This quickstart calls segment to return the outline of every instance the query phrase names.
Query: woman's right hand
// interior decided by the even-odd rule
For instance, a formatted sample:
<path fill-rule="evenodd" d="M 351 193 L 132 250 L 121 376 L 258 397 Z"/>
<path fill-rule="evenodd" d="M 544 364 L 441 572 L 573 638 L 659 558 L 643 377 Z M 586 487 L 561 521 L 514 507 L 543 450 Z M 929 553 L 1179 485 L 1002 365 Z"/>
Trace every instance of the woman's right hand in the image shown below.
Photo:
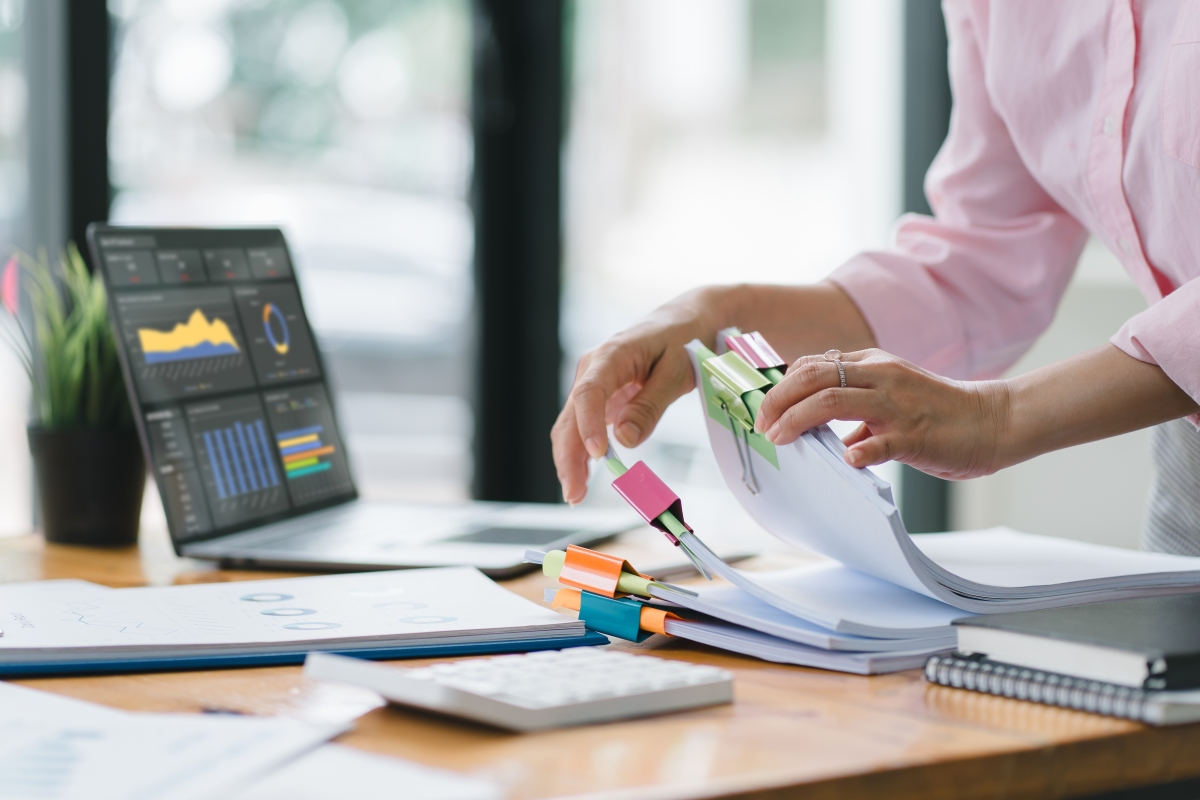
<path fill-rule="evenodd" d="M 614 424 L 614 436 L 623 447 L 636 447 L 651 433 L 669 404 L 695 387 L 692 368 L 684 345 L 694 339 L 711 339 L 718 328 L 711 315 L 718 288 L 705 288 L 690 292 L 653 311 L 646 319 L 584 354 L 579 362 L 572 390 L 551 432 L 555 464 L 566 502 L 575 504 L 586 496 L 589 458 L 600 458 L 607 450 L 607 424 Z"/>
<path fill-rule="evenodd" d="M 697 338 L 713 349 L 717 331 L 732 326 L 761 331 L 788 362 L 803 354 L 835 348 L 848 352 L 876 347 L 875 339 L 860 311 L 847 294 L 834 283 L 827 281 L 809 286 L 738 285 L 705 287 L 688 293 L 655 310 L 645 320 L 585 354 L 579 362 L 572 390 L 551 432 L 556 468 L 566 502 L 577 503 L 585 498 L 589 458 L 600 458 L 607 449 L 606 424 L 613 424 L 615 439 L 625 447 L 641 445 L 653 430 L 668 405 L 694 387 L 692 367 L 684 345 Z"/>

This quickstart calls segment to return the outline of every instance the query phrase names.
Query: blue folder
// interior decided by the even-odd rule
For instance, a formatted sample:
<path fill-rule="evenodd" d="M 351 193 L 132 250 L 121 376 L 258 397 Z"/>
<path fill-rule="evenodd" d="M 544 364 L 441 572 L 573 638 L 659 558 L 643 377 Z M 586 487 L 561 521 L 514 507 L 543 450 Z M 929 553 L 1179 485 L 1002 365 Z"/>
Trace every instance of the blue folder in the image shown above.
<path fill-rule="evenodd" d="M 56 675 L 94 674 L 234 668 L 302 664 L 311 648 L 291 652 L 268 654 L 248 654 L 191 656 L 174 658 L 143 658 L 115 661 L 60 660 L 46 663 L 0 664 L 0 677 L 40 677 Z M 415 645 L 341 651 L 324 651 L 358 658 L 374 660 L 460 656 L 495 653 L 553 650 L 584 646 L 605 645 L 610 642 L 605 635 L 589 631 L 579 637 L 548 638 L 433 645 Z"/>

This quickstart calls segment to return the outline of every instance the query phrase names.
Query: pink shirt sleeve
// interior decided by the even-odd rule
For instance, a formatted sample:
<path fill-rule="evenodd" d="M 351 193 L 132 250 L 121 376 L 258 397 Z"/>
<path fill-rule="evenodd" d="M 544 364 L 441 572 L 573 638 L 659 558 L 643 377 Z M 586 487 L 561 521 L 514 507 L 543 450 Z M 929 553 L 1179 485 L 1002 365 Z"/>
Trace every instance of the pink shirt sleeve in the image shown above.
<path fill-rule="evenodd" d="M 1030 175 L 989 100 L 979 36 L 965 4 L 946 3 L 945 7 L 950 44 L 949 67 L 954 103 L 949 134 L 927 176 L 925 189 L 935 216 L 909 214 L 900 218 L 890 250 L 862 253 L 837 269 L 830 278 L 845 290 L 863 312 L 881 348 L 940 374 L 958 378 L 996 377 L 1015 362 L 1049 326 L 1087 238 L 1083 227 L 1053 200 Z"/>
<path fill-rule="evenodd" d="M 1126 353 L 1140 360 L 1157 365 L 1192 398 L 1200 403 L 1200 278 L 1194 278 L 1125 323 L 1111 339 L 1112 343 Z M 1200 415 L 1194 415 L 1188 419 L 1200 426 Z"/>

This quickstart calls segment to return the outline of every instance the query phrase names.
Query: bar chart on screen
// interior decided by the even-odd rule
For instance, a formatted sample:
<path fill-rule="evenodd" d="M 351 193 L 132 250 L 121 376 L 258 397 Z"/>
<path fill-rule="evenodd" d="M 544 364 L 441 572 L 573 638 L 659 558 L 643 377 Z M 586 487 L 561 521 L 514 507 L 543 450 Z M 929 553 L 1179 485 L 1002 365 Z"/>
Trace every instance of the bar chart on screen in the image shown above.
<path fill-rule="evenodd" d="M 264 397 L 279 458 L 282 464 L 285 482 L 293 503 L 301 505 L 349 493 L 353 487 L 344 451 L 338 438 L 332 409 L 325 389 L 318 384 L 281 391 L 266 393 Z"/>
<path fill-rule="evenodd" d="M 283 482 L 283 468 L 277 460 L 260 399 L 254 393 L 190 406 L 185 409 L 205 490 L 218 525 L 235 524 L 287 509 L 289 505 Z"/>

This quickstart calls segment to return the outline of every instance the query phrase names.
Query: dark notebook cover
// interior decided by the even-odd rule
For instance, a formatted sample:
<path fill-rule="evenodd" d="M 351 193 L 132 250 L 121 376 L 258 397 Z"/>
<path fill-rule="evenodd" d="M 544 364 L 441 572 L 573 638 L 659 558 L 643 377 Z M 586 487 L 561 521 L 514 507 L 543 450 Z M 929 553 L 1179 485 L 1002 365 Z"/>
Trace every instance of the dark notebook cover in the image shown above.
<path fill-rule="evenodd" d="M 983 627 L 1140 653 L 1151 663 L 1161 658 L 1167 665 L 1166 671 L 1155 675 L 1155 689 L 1187 689 L 1200 687 L 1200 593 L 1115 601 L 1063 608 L 985 615 L 956 620 L 955 625 Z"/>

